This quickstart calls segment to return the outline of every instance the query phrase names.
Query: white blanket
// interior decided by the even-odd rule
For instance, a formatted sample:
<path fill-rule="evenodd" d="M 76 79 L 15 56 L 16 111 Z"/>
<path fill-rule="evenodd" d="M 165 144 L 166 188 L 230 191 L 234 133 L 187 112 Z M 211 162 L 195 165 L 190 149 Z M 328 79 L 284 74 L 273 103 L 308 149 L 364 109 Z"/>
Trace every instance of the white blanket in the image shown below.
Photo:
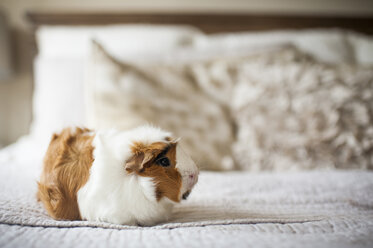
<path fill-rule="evenodd" d="M 332 247 L 350 246 L 357 247 L 371 247 L 373 240 L 373 173 L 362 171 L 324 171 L 272 174 L 268 173 L 252 174 L 245 172 L 235 172 L 223 173 L 203 172 L 197 185 L 188 200 L 176 207 L 173 216 L 168 222 L 152 227 L 134 227 L 82 221 L 56 221 L 50 218 L 35 198 L 37 178 L 40 172 L 41 160 L 36 145 L 22 143 L 0 153 L 0 247 L 55 247 L 59 246 L 70 247 L 121 247 L 146 247 L 177 247 L 181 246 L 194 247 L 238 247 L 242 246 L 269 247 L 273 246 Z"/>

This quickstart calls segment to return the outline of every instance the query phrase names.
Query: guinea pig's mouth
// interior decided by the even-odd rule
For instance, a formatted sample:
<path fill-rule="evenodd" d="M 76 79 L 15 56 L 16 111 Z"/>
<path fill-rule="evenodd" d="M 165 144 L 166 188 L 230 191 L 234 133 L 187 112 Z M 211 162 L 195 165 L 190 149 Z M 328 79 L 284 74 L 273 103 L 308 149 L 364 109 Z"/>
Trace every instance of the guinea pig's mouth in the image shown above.
<path fill-rule="evenodd" d="M 187 199 L 191 192 L 189 189 L 187 192 L 186 192 L 182 195 L 182 199 L 185 200 Z"/>

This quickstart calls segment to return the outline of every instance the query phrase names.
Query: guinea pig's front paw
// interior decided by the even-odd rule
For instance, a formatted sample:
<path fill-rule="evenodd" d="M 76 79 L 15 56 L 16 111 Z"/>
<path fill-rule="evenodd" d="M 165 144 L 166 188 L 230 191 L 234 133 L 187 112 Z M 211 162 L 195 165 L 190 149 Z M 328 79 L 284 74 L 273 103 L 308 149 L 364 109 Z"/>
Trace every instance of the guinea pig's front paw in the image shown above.
<path fill-rule="evenodd" d="M 155 220 L 156 219 L 142 220 L 138 220 L 136 221 L 136 225 L 140 227 L 147 227 L 154 226 L 158 224 L 161 224 L 167 222 L 168 218 L 169 217 L 165 217 L 163 218 L 159 218 Z"/>
<path fill-rule="evenodd" d="M 154 222 L 151 223 L 147 222 L 143 223 L 145 222 L 138 222 L 137 221 L 136 226 L 143 227 L 150 227 L 155 225 L 158 223 L 152 223 Z"/>
<path fill-rule="evenodd" d="M 136 222 L 136 226 L 143 227 L 147 227 L 150 225 L 145 225 L 144 223 L 140 222 Z"/>

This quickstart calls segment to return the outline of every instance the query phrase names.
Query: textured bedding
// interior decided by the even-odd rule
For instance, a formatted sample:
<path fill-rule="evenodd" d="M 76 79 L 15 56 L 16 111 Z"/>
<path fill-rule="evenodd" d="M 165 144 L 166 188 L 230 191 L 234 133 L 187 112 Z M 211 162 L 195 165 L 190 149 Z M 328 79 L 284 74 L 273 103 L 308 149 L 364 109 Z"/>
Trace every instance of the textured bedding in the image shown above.
<path fill-rule="evenodd" d="M 202 172 L 199 182 L 188 200 L 176 207 L 173 215 L 169 222 L 150 227 L 125 226 L 83 221 L 55 221 L 48 216 L 42 206 L 35 200 L 36 181 L 40 171 L 42 150 L 31 140 L 24 140 L 0 152 L 0 247 L 53 247 L 57 246 L 72 247 L 113 247 L 156 246 L 173 247 L 178 246 L 199 247 L 204 246 L 208 247 L 227 246 L 236 247 L 252 245 L 258 247 L 267 247 L 275 244 L 279 247 L 299 246 L 308 247 L 371 247 L 373 240 L 373 173 L 364 171 L 321 171 L 273 174 L 269 173 L 254 174 L 246 172 L 228 172 L 224 173 Z"/>

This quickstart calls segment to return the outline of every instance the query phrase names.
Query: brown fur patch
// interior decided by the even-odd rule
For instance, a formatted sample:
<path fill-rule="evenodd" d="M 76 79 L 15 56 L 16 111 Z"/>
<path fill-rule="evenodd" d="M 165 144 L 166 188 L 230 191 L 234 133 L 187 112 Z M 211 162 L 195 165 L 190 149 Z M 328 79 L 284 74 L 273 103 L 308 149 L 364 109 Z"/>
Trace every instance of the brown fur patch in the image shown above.
<path fill-rule="evenodd" d="M 89 175 L 89 171 L 94 159 L 92 154 L 93 152 L 92 141 L 95 135 L 86 135 L 91 130 L 78 128 L 74 132 L 70 129 L 65 129 L 59 134 L 54 134 L 51 140 L 46 154 L 44 158 L 44 164 L 40 182 L 38 182 L 38 190 L 37 197 L 44 205 L 50 215 L 55 219 L 76 220 L 81 220 L 77 200 L 77 191 L 87 182 Z"/>
<path fill-rule="evenodd" d="M 173 201 L 178 202 L 180 201 L 179 197 L 182 183 L 182 178 L 180 174 L 176 168 L 176 149 L 177 143 L 161 142 L 157 142 L 149 145 L 145 145 L 142 143 L 134 143 L 131 148 L 133 153 L 135 154 L 127 163 L 130 161 L 137 161 L 138 165 L 134 171 L 136 173 L 141 176 L 148 177 L 152 177 L 156 185 L 156 197 L 158 201 L 165 197 L 166 197 Z M 156 163 L 156 160 L 161 153 L 165 153 L 161 156 L 167 157 L 170 162 L 170 166 L 164 167 Z M 145 158 L 145 162 L 140 160 Z"/>

